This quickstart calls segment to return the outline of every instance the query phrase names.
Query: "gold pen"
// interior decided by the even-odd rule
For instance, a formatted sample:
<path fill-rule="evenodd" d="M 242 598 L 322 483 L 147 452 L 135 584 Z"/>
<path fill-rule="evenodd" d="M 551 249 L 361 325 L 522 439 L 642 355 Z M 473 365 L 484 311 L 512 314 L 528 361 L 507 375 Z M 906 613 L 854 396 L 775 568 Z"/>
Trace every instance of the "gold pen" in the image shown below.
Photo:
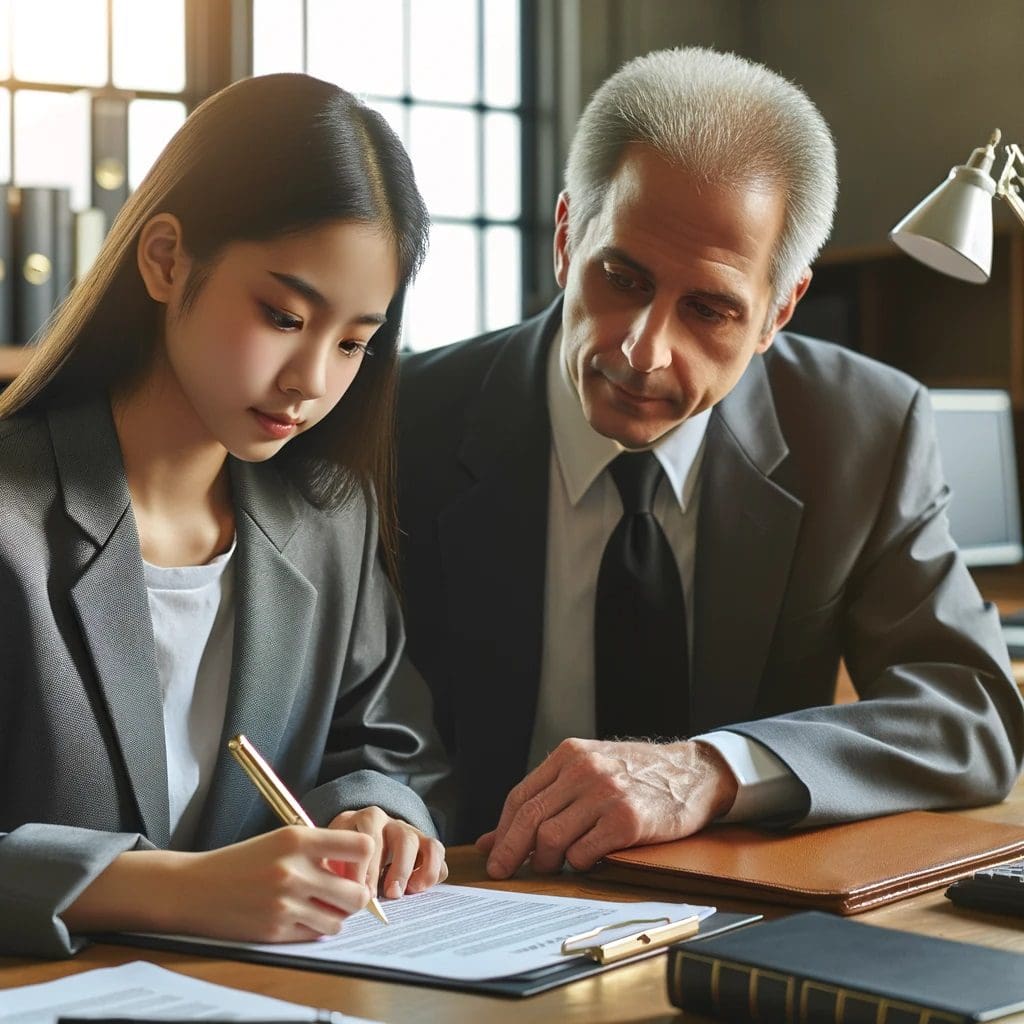
<path fill-rule="evenodd" d="M 272 809 L 285 824 L 317 827 L 295 798 L 284 785 L 273 770 L 248 739 L 240 733 L 228 742 L 228 748 Z M 372 895 L 367 908 L 385 925 L 389 922 L 376 897 Z"/>

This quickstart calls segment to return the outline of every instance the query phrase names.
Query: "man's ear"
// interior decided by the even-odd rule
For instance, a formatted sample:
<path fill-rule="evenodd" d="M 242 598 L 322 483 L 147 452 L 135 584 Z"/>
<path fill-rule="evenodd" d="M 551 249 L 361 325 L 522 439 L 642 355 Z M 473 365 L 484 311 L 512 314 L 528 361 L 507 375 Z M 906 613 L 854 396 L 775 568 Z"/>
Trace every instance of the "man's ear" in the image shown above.
<path fill-rule="evenodd" d="M 570 260 L 569 255 L 569 198 L 567 193 L 564 189 L 559 195 L 556 203 L 555 216 L 555 227 L 553 245 L 553 257 L 555 277 L 560 288 L 565 288 L 567 280 Z"/>
<path fill-rule="evenodd" d="M 165 304 L 169 302 L 176 286 L 180 287 L 187 278 L 191 263 L 189 256 L 185 251 L 181 223 L 173 214 L 161 213 L 151 218 L 142 228 L 137 245 L 137 265 L 147 291 L 152 299 Z"/>
<path fill-rule="evenodd" d="M 790 320 L 798 303 L 808 289 L 812 277 L 812 273 L 809 268 L 793 288 L 785 303 L 779 308 L 767 330 L 759 343 L 757 351 L 763 353 L 771 346 L 776 333 L 784 327 Z"/>

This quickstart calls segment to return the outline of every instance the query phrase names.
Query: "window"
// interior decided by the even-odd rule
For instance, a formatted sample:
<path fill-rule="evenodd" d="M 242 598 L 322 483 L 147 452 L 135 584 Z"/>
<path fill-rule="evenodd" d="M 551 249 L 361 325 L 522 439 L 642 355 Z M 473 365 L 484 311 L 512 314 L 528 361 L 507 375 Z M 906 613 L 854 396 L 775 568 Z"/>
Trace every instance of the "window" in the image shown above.
<path fill-rule="evenodd" d="M 0 180 L 23 186 L 70 188 L 72 209 L 78 211 L 94 205 L 104 210 L 108 223 L 186 115 L 185 0 L 0 0 Z"/>
<path fill-rule="evenodd" d="M 521 0 L 386 0 L 253 0 L 252 19 L 253 74 L 302 70 L 355 92 L 387 119 L 408 150 L 433 223 L 429 256 L 409 297 L 403 342 L 409 348 L 424 349 L 518 321 L 522 314 L 523 196 L 521 146 L 524 110 L 520 77 Z"/>

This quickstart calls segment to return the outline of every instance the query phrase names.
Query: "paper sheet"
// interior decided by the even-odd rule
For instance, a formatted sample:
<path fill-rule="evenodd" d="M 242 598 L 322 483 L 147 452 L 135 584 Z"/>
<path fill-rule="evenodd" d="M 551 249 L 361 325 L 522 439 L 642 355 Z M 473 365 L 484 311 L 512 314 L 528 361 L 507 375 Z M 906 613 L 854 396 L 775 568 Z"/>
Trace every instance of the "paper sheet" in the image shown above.
<path fill-rule="evenodd" d="M 559 954 L 563 939 L 599 926 L 629 920 L 679 920 L 696 914 L 702 919 L 715 912 L 713 907 L 661 902 L 625 903 L 501 891 L 441 884 L 426 892 L 385 903 L 390 925 L 385 927 L 365 911 L 346 922 L 341 934 L 314 942 L 268 945 L 209 941 L 204 944 L 264 950 L 282 956 L 308 957 L 338 963 L 361 964 L 455 980 L 481 980 L 505 977 L 569 962 L 570 958 Z M 642 924 L 602 935 L 601 941 L 642 930 Z"/>
<path fill-rule="evenodd" d="M 0 989 L 0 1024 L 53 1024 L 59 1015 L 103 1019 L 120 1016 L 139 1020 L 175 1019 L 180 1020 L 238 1020 L 326 1021 L 335 1024 L 370 1024 L 361 1018 L 350 1017 L 202 981 L 145 962 L 134 962 L 116 967 L 91 970 L 50 982 L 10 989 Z"/>

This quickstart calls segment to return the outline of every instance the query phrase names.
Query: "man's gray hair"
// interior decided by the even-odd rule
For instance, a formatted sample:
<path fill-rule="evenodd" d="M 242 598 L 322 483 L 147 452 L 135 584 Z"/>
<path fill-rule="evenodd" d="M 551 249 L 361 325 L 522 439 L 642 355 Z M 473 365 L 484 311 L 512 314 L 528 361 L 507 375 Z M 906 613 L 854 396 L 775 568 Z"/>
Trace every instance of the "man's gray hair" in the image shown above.
<path fill-rule="evenodd" d="M 566 169 L 566 186 L 569 197 L 569 242 L 571 247 L 599 211 L 626 145 L 636 142 L 650 146 L 667 161 L 700 181 L 737 188 L 766 182 L 781 191 L 785 199 L 785 222 L 769 269 L 777 307 L 781 306 L 816 256 L 830 232 L 837 194 L 836 153 L 830 130 L 819 111 L 801 89 L 765 67 L 739 57 L 701 48 L 656 51 L 628 62 L 596 91 L 581 117 L 572 142 Z"/>

